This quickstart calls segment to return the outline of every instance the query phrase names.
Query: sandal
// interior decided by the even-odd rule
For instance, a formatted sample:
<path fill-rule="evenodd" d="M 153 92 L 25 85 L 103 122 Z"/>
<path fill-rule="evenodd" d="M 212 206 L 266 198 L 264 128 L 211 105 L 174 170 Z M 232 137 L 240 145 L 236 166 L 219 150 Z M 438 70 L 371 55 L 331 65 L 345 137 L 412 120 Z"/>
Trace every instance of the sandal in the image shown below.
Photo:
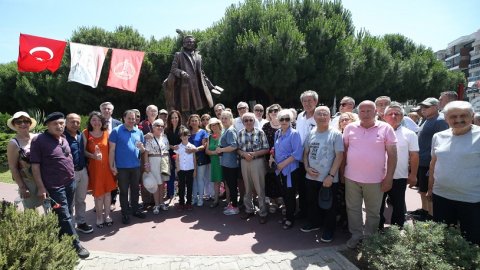
<path fill-rule="evenodd" d="M 112 219 L 109 220 L 107 219 L 104 224 L 104 225 L 108 227 L 112 226 L 114 222 L 113 221 Z"/>
<path fill-rule="evenodd" d="M 291 221 L 287 220 L 286 219 L 283 225 L 283 229 L 287 230 L 292 228 L 293 227 L 293 223 Z"/>

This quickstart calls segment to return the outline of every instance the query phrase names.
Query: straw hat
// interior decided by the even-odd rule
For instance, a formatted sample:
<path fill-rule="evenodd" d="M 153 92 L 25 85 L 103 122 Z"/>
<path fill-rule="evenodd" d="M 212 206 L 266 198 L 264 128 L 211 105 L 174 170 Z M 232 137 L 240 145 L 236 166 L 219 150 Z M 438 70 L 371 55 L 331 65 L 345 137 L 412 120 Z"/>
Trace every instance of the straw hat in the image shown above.
<path fill-rule="evenodd" d="M 221 126 L 221 121 L 217 118 L 211 118 L 208 123 L 206 127 L 207 130 L 210 131 L 211 131 L 211 125 L 216 124 L 220 124 Z"/>
<path fill-rule="evenodd" d="M 30 130 L 34 129 L 37 124 L 37 121 L 33 118 L 30 117 L 28 113 L 21 111 L 17 112 L 12 116 L 12 117 L 7 120 L 7 126 L 14 131 L 17 131 L 17 129 L 14 124 L 13 122 L 21 117 L 25 117 L 30 119 L 31 120 L 31 124 L 29 128 L 29 130 Z"/>

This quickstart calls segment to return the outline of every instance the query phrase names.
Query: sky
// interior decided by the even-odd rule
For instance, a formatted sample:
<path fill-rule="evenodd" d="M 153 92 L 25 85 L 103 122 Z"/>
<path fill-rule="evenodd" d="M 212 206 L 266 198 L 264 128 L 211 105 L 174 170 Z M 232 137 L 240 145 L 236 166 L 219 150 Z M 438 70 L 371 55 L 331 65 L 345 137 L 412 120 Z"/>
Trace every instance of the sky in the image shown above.
<path fill-rule="evenodd" d="M 0 0 L 0 64 L 16 60 L 18 56 L 19 34 L 22 33 L 61 40 L 68 40 L 74 31 L 82 26 L 96 26 L 112 32 L 118 25 L 131 26 L 147 39 L 153 36 L 157 39 L 167 36 L 176 36 L 175 29 L 190 30 L 208 28 L 224 16 L 226 8 L 243 1 L 235 0 L 142 0 L 138 1 L 118 0 L 84 0 L 80 1 L 62 0 Z M 480 29 L 480 1 L 473 0 L 342 0 L 343 6 L 351 12 L 356 30 L 364 29 L 374 35 L 382 35 L 392 33 L 398 33 L 406 36 L 418 44 L 423 44 L 435 51 L 446 48 L 449 43 L 462 36 L 470 34 Z"/>

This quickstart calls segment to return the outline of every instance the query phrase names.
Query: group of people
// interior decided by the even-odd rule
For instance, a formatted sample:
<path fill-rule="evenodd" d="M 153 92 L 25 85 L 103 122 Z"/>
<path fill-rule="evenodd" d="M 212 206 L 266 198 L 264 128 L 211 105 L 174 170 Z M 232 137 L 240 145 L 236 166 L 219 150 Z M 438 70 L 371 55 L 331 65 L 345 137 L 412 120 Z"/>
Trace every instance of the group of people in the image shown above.
<path fill-rule="evenodd" d="M 190 114 L 186 120 L 178 110 L 160 110 L 154 105 L 148 105 L 143 122 L 139 110 L 128 110 L 123 113 L 123 122 L 112 118 L 114 107 L 110 102 L 101 103 L 99 111 L 90 112 L 86 130 L 80 131 L 80 116 L 72 112 L 65 116 L 59 112 L 50 113 L 43 122 L 48 129 L 42 134 L 31 134 L 37 122 L 25 112 L 17 112 L 6 123 L 16 134 L 7 148 L 9 165 L 25 208 L 35 208 L 46 204 L 59 205 L 52 210 L 57 214 L 62 233 L 76 236 L 76 230 L 89 234 L 94 230 L 85 220 L 86 196 L 89 191 L 94 196 L 97 229 L 114 224 L 111 214 L 119 197 L 123 224 L 131 223 L 130 217 L 145 218 L 147 206 L 151 205 L 154 216 L 168 210 L 175 195 L 175 182 L 178 181 L 178 202 L 175 206 L 177 211 L 190 211 L 210 200 L 209 208 L 217 208 L 223 197 L 227 203 L 222 212 L 226 215 L 239 215 L 244 220 L 258 215 L 259 224 L 267 223 L 269 214 L 282 208 L 282 229 L 290 230 L 299 219 L 307 219 L 299 229 L 305 233 L 323 228 L 321 242 L 332 242 L 338 221 L 346 223 L 352 235 L 347 242 L 348 247 L 355 248 L 361 240 L 384 228 L 384 208 L 387 201 L 393 209 L 390 223 L 402 227 L 405 221 L 405 193 L 407 186 L 418 186 L 422 207 L 410 214 L 423 218 L 459 226 L 466 239 L 476 244 L 480 244 L 480 184 L 479 179 L 480 127 L 473 125 L 474 113 L 469 102 L 457 101 L 455 92 L 443 92 L 439 99 L 426 98 L 416 110 L 418 118 L 406 116 L 404 106 L 383 95 L 374 101 L 362 101 L 357 107 L 352 97 L 341 98 L 338 114 L 333 115 L 327 106 L 318 106 L 319 98 L 315 91 L 309 90 L 300 95 L 303 110 L 299 113 L 275 103 L 265 108 L 257 103 L 251 113 L 247 102 L 237 103 L 238 117 L 234 118 L 232 111 L 221 104 L 214 105 L 214 114 Z M 75 236 L 73 244 L 80 258 L 88 257 L 89 253 Z M 362 216 L 362 204 L 365 204 L 366 220 Z M 141 195 L 143 204 L 138 203 Z"/>

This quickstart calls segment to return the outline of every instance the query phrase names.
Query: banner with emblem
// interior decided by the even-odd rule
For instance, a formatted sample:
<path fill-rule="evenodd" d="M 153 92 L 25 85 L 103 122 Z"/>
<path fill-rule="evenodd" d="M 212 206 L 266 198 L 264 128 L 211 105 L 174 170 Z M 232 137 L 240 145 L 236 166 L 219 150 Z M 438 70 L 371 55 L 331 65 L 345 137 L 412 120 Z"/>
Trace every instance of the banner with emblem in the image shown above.
<path fill-rule="evenodd" d="M 20 34 L 19 54 L 17 63 L 19 72 L 39 72 L 48 69 L 53 73 L 59 68 L 63 57 L 65 48 L 67 43 L 64 41 L 55 40 L 26 34 Z"/>
<path fill-rule="evenodd" d="M 107 86 L 133 92 L 136 92 L 136 89 L 140 71 L 144 56 L 144 52 L 127 50 L 117 49 L 112 49 L 112 55 Z"/>
<path fill-rule="evenodd" d="M 70 42 L 71 65 L 70 72 L 68 77 L 68 81 L 77 82 L 95 88 L 97 87 L 108 48 L 101 47 L 82 44 Z"/>

